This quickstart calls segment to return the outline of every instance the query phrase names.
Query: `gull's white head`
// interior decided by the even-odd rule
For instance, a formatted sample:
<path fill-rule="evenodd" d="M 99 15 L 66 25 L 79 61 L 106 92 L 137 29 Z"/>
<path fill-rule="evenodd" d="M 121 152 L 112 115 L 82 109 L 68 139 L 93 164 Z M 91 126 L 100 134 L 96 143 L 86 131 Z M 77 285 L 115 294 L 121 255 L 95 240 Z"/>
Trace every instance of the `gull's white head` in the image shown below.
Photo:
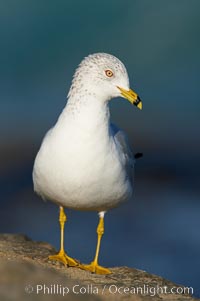
<path fill-rule="evenodd" d="M 69 92 L 68 97 L 73 97 L 78 94 L 85 95 L 92 95 L 96 96 L 103 101 L 107 101 L 115 97 L 123 97 L 129 100 L 132 104 L 136 105 L 140 109 L 142 109 L 142 103 L 139 97 L 134 91 L 129 88 L 129 80 L 128 76 L 127 71 L 124 65 L 119 59 L 112 55 L 104 53 L 97 53 L 88 56 L 81 62 L 74 75 L 71 87 Z"/>

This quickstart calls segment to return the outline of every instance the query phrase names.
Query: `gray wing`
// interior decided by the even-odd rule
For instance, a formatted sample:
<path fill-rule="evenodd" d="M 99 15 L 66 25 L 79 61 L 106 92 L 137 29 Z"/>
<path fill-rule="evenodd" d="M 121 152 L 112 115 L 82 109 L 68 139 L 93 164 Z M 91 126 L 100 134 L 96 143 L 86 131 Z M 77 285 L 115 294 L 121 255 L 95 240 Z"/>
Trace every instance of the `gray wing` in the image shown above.
<path fill-rule="evenodd" d="M 111 123 L 110 126 L 111 132 L 116 144 L 120 147 L 121 151 L 124 156 L 126 172 L 127 172 L 127 175 L 131 183 L 133 182 L 133 177 L 134 165 L 135 161 L 134 156 L 131 149 L 129 145 L 127 136 L 124 131 L 120 129 L 115 125 Z"/>

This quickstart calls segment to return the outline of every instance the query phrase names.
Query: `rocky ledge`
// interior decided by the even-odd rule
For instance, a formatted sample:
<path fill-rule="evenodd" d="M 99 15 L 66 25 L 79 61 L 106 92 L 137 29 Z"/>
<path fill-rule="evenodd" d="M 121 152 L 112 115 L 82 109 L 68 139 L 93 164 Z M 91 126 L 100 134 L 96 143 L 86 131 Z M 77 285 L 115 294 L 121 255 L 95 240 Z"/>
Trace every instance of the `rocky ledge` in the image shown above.
<path fill-rule="evenodd" d="M 55 263 L 48 260 L 49 254 L 55 254 L 55 250 L 50 244 L 43 242 L 37 242 L 33 241 L 24 235 L 16 234 L 0 234 L 0 300 L 4 301 L 11 300 L 19 301 L 28 300 L 32 301 L 39 300 L 85 300 L 132 300 L 137 301 L 160 300 L 174 300 L 185 301 L 200 300 L 194 298 L 190 295 L 191 291 L 181 285 L 175 284 L 158 276 L 150 274 L 144 271 L 126 267 L 117 267 L 111 268 L 112 274 L 106 275 L 98 275 L 75 268 L 68 268 L 59 263 Z"/>

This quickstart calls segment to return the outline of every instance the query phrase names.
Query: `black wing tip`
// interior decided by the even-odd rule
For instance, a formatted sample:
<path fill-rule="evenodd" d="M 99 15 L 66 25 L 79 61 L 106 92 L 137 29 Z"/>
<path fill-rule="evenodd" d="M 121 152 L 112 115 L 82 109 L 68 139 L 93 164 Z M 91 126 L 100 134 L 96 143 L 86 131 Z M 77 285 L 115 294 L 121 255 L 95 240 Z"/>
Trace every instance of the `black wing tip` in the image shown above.
<path fill-rule="evenodd" d="M 139 158 L 143 157 L 143 153 L 136 153 L 134 156 L 135 159 L 139 159 Z"/>

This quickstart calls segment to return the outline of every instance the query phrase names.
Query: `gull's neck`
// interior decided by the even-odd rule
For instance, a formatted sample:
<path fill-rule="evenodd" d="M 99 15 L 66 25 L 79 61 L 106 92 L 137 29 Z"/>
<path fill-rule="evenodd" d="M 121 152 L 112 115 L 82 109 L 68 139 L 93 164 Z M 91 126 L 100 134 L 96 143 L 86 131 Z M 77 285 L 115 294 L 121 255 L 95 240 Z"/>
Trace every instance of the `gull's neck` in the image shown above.
<path fill-rule="evenodd" d="M 108 134 L 109 130 L 110 114 L 108 105 L 108 101 L 101 99 L 93 93 L 92 94 L 80 95 L 73 96 L 69 97 L 66 105 L 61 115 L 60 114 L 59 122 L 69 124 L 69 123 L 73 126 L 78 128 L 82 131 L 84 131 L 88 133 L 93 132 L 97 132 L 101 131 Z"/>

